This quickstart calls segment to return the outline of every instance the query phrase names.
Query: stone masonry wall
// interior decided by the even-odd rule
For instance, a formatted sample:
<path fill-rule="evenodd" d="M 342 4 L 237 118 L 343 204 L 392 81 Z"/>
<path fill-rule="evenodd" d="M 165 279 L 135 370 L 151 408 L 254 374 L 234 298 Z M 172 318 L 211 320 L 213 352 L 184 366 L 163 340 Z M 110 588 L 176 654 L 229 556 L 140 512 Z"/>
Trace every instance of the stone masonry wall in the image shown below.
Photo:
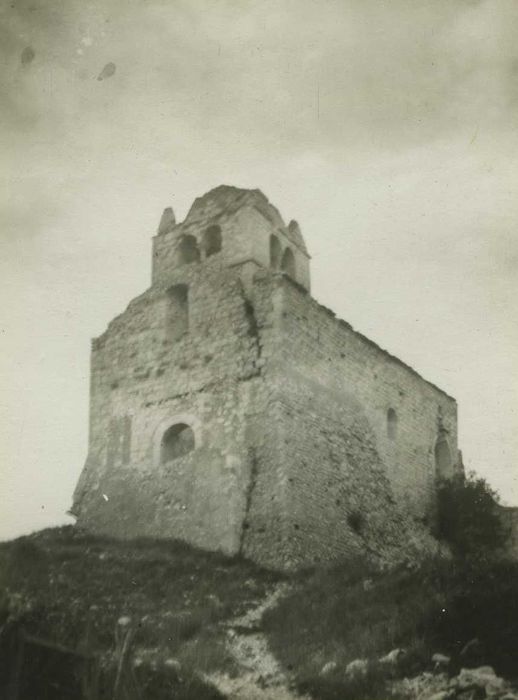
<path fill-rule="evenodd" d="M 346 322 L 337 319 L 332 314 L 284 277 L 283 332 L 285 338 L 283 360 L 298 370 L 312 385 L 336 396 L 351 397 L 359 404 L 371 427 L 377 451 L 382 457 L 389 480 L 399 501 L 413 514 L 421 516 L 425 515 L 435 490 L 436 475 L 434 449 L 440 431 L 447 436 L 454 462 L 457 458 L 457 409 L 455 400 L 419 376 L 416 372 L 357 332 Z M 390 438 L 387 423 L 388 409 L 394 410 L 397 417 L 396 435 Z"/>
<path fill-rule="evenodd" d="M 317 303 L 309 294 L 309 259 L 297 223 L 285 226 L 278 212 L 260 192 L 221 187 L 196 201 L 184 222 L 177 226 L 169 209 L 153 245 L 153 285 L 127 307 L 92 344 L 89 454 L 76 490 L 72 510 L 83 527 L 121 537 L 143 536 L 180 538 L 204 548 L 242 554 L 272 568 L 293 569 L 367 552 L 387 562 L 432 545 L 425 529 L 433 514 L 436 476 L 435 449 L 438 436 L 457 459 L 456 402 Z M 191 426 L 195 449 L 177 458 L 161 458 L 161 441 L 169 427 L 179 424 Z M 270 268 L 270 235 L 295 253 L 296 280 Z M 193 235 L 201 249 L 201 262 L 178 263 L 178 244 L 184 235 Z M 216 223 L 222 229 L 222 250 L 209 257 L 203 255 L 203 232 Z"/>
<path fill-rule="evenodd" d="M 92 362 L 90 449 L 87 465 L 76 493 L 75 510 L 83 526 L 124 537 L 142 535 L 180 538 L 202 547 L 234 553 L 240 551 L 263 564 L 278 568 L 294 568 L 370 551 L 391 557 L 401 536 L 409 537 L 409 520 L 423 528 L 433 502 L 435 472 L 433 450 L 439 420 L 448 429 L 452 446 L 456 444 L 456 408 L 453 400 L 333 316 L 284 275 L 261 270 L 254 264 L 223 270 L 217 261 L 203 265 L 184 266 L 134 301 L 93 345 Z M 158 459 L 159 441 L 167 426 L 183 420 L 196 427 L 196 451 L 163 466 Z M 173 343 L 164 335 L 168 287 L 181 282 L 189 287 L 189 332 Z M 389 440 L 385 418 L 389 407 L 398 414 L 397 437 Z"/>
<path fill-rule="evenodd" d="M 252 468 L 256 466 L 261 447 L 254 444 L 250 417 L 260 412 L 263 435 L 268 429 L 268 413 L 261 409 L 266 397 L 257 378 L 261 361 L 253 316 L 240 279 L 235 270 L 222 270 L 216 262 L 206 266 L 185 266 L 169 277 L 166 286 L 156 286 L 132 302 L 124 313 L 112 322 L 104 335 L 94 341 L 92 352 L 90 448 L 86 467 L 76 490 L 74 510 L 82 524 L 92 529 L 126 537 L 137 535 L 180 537 L 200 546 L 236 553 L 240 548 Z M 169 340 L 165 332 L 167 309 L 167 286 L 180 283 L 187 284 L 189 289 L 189 331 L 177 341 Z M 193 426 L 196 437 L 196 450 L 169 464 L 159 464 L 160 439 L 170 424 L 184 422 Z"/>
<path fill-rule="evenodd" d="M 271 389 L 277 414 L 277 429 L 280 439 L 279 490 L 274 495 L 285 505 L 281 526 L 261 522 L 260 528 L 279 540 L 274 555 L 285 568 L 294 568 L 370 551 L 390 559 L 399 556 L 418 531 L 423 538 L 433 515 L 436 473 L 434 451 L 439 425 L 446 431 L 452 450 L 456 454 L 456 402 L 334 316 L 287 278 L 260 272 L 256 277 L 255 286 L 270 286 L 269 296 L 276 307 L 277 329 L 270 343 L 262 343 L 267 359 L 263 378 Z M 388 437 L 387 412 L 391 407 L 397 414 L 396 436 Z M 252 556 L 258 547 L 253 525 L 246 539 L 247 550 Z M 258 515 L 263 508 L 257 501 L 255 511 Z"/>

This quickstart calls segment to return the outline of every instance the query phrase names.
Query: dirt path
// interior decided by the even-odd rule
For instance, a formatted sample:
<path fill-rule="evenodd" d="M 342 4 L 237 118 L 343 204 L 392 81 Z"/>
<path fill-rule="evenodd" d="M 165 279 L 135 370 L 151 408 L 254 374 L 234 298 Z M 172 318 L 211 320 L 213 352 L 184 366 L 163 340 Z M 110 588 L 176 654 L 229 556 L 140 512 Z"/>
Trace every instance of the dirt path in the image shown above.
<path fill-rule="evenodd" d="M 233 678 L 227 675 L 211 674 L 209 680 L 230 700 L 307 700 L 306 696 L 301 696 L 290 688 L 290 680 L 269 649 L 267 640 L 261 628 L 262 617 L 266 611 L 276 606 L 281 597 L 288 592 L 288 584 L 282 583 L 273 588 L 267 596 L 243 615 L 227 622 L 227 646 L 239 669 L 239 675 Z"/>

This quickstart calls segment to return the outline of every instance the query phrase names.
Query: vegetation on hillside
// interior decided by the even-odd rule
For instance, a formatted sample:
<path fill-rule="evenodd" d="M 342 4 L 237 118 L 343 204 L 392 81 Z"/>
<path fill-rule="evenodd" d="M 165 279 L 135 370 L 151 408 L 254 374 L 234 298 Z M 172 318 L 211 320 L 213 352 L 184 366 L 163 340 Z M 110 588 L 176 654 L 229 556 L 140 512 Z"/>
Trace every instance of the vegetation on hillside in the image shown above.
<path fill-rule="evenodd" d="M 439 485 L 437 496 L 437 521 L 436 536 L 449 544 L 456 557 L 492 558 L 504 548 L 506 540 L 506 532 L 499 511 L 499 497 L 486 481 L 472 473 L 466 476 L 462 473 L 451 479 L 442 481 Z"/>
<path fill-rule="evenodd" d="M 346 681 L 343 672 L 348 663 L 359 658 L 375 660 L 395 648 L 404 648 L 407 653 L 399 671 L 410 674 L 429 667 L 433 653 L 440 652 L 452 657 L 452 672 L 461 665 L 460 653 L 469 641 L 476 639 L 481 661 L 490 664 L 509 677 L 518 676 L 518 563 L 502 558 L 507 536 L 498 514 L 498 498 L 484 480 L 471 474 L 441 483 L 438 491 L 436 520 L 437 536 L 450 545 L 454 557 L 430 559 L 417 567 L 405 566 L 387 573 L 377 572 L 364 561 L 351 562 L 334 568 L 303 574 L 292 591 L 264 620 L 274 653 L 296 674 L 300 689 L 322 700 L 359 700 L 385 697 L 385 670 L 374 663 L 367 677 Z M 322 676 L 322 668 L 330 662 L 336 671 Z"/>
<path fill-rule="evenodd" d="M 226 652 L 224 623 L 229 617 L 241 614 L 251 602 L 263 597 L 268 589 L 279 577 L 248 562 L 198 550 L 176 541 L 161 542 L 146 540 L 126 542 L 89 535 L 71 526 L 42 532 L 0 545 L 0 623 L 3 633 L 0 637 L 0 655 L 8 653 L 9 630 L 21 627 L 30 633 L 72 649 L 82 648 L 88 635 L 90 647 L 109 654 L 114 649 L 118 620 L 128 619 L 137 625 L 133 648 L 134 662 L 141 663 L 138 673 L 149 688 L 149 698 L 168 697 L 150 689 L 170 677 L 167 687 L 173 687 L 178 696 L 188 687 L 190 700 L 218 697 L 213 691 L 202 692 L 199 675 L 215 669 L 232 672 L 233 661 Z M 0 664 L 0 698 L 8 670 L 5 664 Z M 171 659 L 183 669 L 180 677 L 168 663 Z M 143 677 L 151 667 L 158 673 Z"/>
<path fill-rule="evenodd" d="M 492 664 L 497 671 L 511 678 L 518 672 L 518 562 L 495 562 L 431 560 L 417 569 L 404 568 L 384 574 L 374 573 L 362 564 L 342 566 L 301 577 L 289 596 L 283 599 L 277 608 L 267 614 L 264 623 L 274 654 L 297 676 L 299 688 L 322 700 L 337 698 L 347 700 L 346 689 L 350 690 L 351 700 L 362 700 L 362 682 L 368 699 L 384 696 L 379 670 L 374 665 L 374 674 L 361 682 L 347 683 L 343 673 L 347 663 L 359 658 L 376 660 L 396 648 L 404 648 L 408 653 L 399 671 L 410 674 L 431 668 L 430 661 L 433 654 L 439 652 L 452 657 L 452 671 L 461 666 L 460 652 L 470 640 L 479 639 L 480 663 Z M 322 670 L 330 661 L 336 670 L 327 676 L 322 676 Z"/>
<path fill-rule="evenodd" d="M 498 672 L 513 680 L 518 674 L 518 564 L 496 555 L 502 551 L 506 536 L 499 522 L 496 498 L 485 482 L 471 476 L 441 485 L 437 505 L 437 535 L 449 542 L 455 555 L 383 573 L 362 560 L 287 577 L 260 569 L 245 560 L 197 550 L 178 542 L 135 541 L 125 542 L 88 535 L 72 527 L 49 530 L 0 545 L 0 654 L 9 658 L 14 633 L 20 628 L 71 649 L 81 649 L 87 643 L 108 658 L 98 698 L 112 698 L 115 668 L 113 661 L 119 621 L 132 621 L 134 636 L 132 659 L 147 700 L 158 700 L 174 694 L 181 700 L 208 700 L 222 697 L 203 677 L 210 672 L 234 674 L 238 671 L 226 644 L 228 623 L 266 596 L 274 584 L 288 581 L 288 592 L 276 607 L 266 612 L 261 624 L 271 649 L 299 690 L 318 700 L 374 700 L 386 697 L 387 670 L 377 660 L 399 646 L 407 651 L 398 673 L 411 674 L 430 668 L 431 655 L 437 651 L 452 657 L 450 671 L 455 672 L 463 662 L 460 651 L 474 638 L 481 662 L 493 665 Z M 357 658 L 370 660 L 369 673 L 361 678 L 347 678 L 343 669 Z M 0 672 L 0 689 L 5 686 L 9 663 Z"/>

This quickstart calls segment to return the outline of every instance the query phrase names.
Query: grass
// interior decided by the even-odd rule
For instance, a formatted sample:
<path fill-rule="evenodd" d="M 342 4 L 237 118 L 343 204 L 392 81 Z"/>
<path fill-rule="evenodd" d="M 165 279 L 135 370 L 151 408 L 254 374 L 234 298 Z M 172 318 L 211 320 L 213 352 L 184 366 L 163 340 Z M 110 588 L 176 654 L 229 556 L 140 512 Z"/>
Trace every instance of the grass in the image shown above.
<path fill-rule="evenodd" d="M 124 542 L 87 535 L 70 527 L 48 531 L 0 545 L 0 589 L 16 592 L 33 602 L 35 615 L 33 622 L 38 632 L 37 608 L 45 608 L 49 617 L 45 622 L 47 634 L 52 631 L 70 646 L 77 645 L 89 617 L 100 646 L 106 649 L 112 642 L 115 625 L 120 616 L 128 616 L 139 621 L 141 627 L 140 638 L 147 646 L 162 646 L 168 642 L 170 649 L 193 636 L 202 628 L 239 613 L 252 600 L 262 597 L 267 589 L 278 577 L 245 561 L 197 550 L 179 542 L 142 540 Z"/>
<path fill-rule="evenodd" d="M 518 678 L 518 563 L 502 561 L 478 561 L 432 560 L 415 569 L 404 568 L 384 574 L 376 573 L 360 562 L 300 576 L 290 595 L 283 599 L 278 607 L 265 615 L 264 624 L 272 650 L 287 669 L 295 675 L 299 688 L 322 700 L 343 697 L 376 699 L 383 696 L 384 673 L 377 660 L 396 647 L 406 648 L 407 653 L 398 673 L 409 675 L 431 669 L 430 658 L 437 651 L 452 656 L 452 672 L 465 663 L 459 654 L 469 639 L 478 638 L 484 651 L 479 661 L 494 666 L 497 671 L 512 680 Z M 368 676 L 350 681 L 343 671 L 348 663 L 358 657 L 371 660 Z M 330 661 L 336 664 L 335 670 L 324 677 L 320 671 Z"/>
<path fill-rule="evenodd" d="M 84 643 L 87 631 L 93 647 L 110 657 L 117 620 L 127 615 L 137 627 L 133 655 L 146 699 L 167 697 L 172 690 L 183 700 L 218 698 L 218 693 L 201 679 L 211 671 L 235 673 L 236 669 L 225 644 L 225 624 L 264 597 L 273 584 L 286 578 L 259 568 L 247 561 L 196 550 L 182 543 L 145 540 L 125 542 L 88 535 L 71 527 L 44 531 L 0 546 L 0 626 L 15 618 L 27 631 L 75 649 Z M 489 664 L 511 681 L 518 679 L 518 562 L 478 558 L 474 560 L 432 560 L 418 566 L 380 573 L 361 560 L 330 568 L 304 572 L 291 576 L 289 594 L 263 616 L 263 629 L 275 656 L 294 679 L 299 690 L 318 700 L 380 700 L 386 696 L 387 671 L 377 660 L 397 646 L 408 650 L 398 673 L 410 675 L 431 669 L 430 656 L 437 651 L 452 656 L 452 673 L 466 663 L 459 654 L 468 641 L 478 637 L 482 651 L 479 663 Z M 364 677 L 346 678 L 345 667 L 356 658 L 370 659 L 368 672 Z M 329 661 L 336 664 L 325 676 L 322 669 Z"/>
<path fill-rule="evenodd" d="M 128 616 L 137 627 L 134 644 L 134 657 L 141 656 L 161 670 L 160 675 L 168 676 L 166 660 L 179 660 L 183 678 L 189 678 L 198 688 L 192 698 L 202 697 L 198 681 L 192 680 L 199 672 L 232 670 L 232 661 L 225 652 L 223 622 L 240 614 L 256 600 L 262 598 L 268 589 L 280 577 L 243 560 L 198 550 L 176 541 L 137 540 L 126 542 L 89 535 L 72 527 L 44 531 L 0 545 L 0 626 L 9 618 L 16 618 L 26 631 L 74 649 L 83 646 L 87 634 L 94 648 L 104 653 L 113 649 L 117 620 Z"/>

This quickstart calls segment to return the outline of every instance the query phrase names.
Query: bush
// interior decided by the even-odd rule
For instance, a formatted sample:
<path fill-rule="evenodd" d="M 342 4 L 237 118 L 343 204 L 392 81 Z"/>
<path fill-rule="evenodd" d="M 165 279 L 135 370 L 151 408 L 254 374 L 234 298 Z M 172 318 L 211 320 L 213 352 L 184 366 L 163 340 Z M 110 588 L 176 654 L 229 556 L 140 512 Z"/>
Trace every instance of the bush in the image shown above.
<path fill-rule="evenodd" d="M 448 543 L 456 555 L 461 557 L 474 556 L 491 556 L 505 547 L 507 536 L 499 511 L 500 507 L 498 496 L 489 486 L 485 480 L 471 473 L 466 476 L 462 474 L 439 484 L 437 503 L 437 536 Z"/>
<path fill-rule="evenodd" d="M 353 562 L 318 571 L 300 578 L 289 594 L 280 601 L 277 607 L 266 612 L 262 621 L 272 651 L 283 665 L 295 678 L 301 691 L 321 700 L 352 697 L 356 700 L 365 697 L 373 700 L 383 693 L 383 680 L 372 662 L 399 646 L 408 650 L 408 663 L 404 673 L 420 670 L 422 658 L 428 659 L 435 649 L 435 638 L 430 638 L 433 633 L 429 627 L 420 628 L 421 621 L 431 619 L 445 607 L 446 599 L 442 584 L 443 568 L 451 568 L 451 562 L 438 563 L 434 561 L 416 571 L 405 567 L 383 574 L 374 570 L 367 562 Z M 360 679 L 345 679 L 343 672 L 349 662 L 358 658 L 369 659 L 371 663 L 368 676 Z M 337 673 L 321 676 L 322 669 L 330 661 L 336 663 Z"/>
<path fill-rule="evenodd" d="M 467 641 L 478 639 L 480 652 L 480 662 L 493 666 L 498 673 L 506 676 L 510 680 L 518 680 L 518 562 L 502 559 L 482 559 L 478 557 L 458 559 L 450 564 L 437 584 L 443 592 L 443 607 L 427 610 L 420 623 L 433 640 L 433 651 L 441 650 L 451 656 L 455 670 L 466 664 L 466 659 L 459 656 Z"/>
<path fill-rule="evenodd" d="M 345 564 L 300 578 L 276 608 L 266 611 L 263 626 L 273 653 L 295 679 L 300 690 L 318 700 L 345 700 L 349 698 L 374 700 L 383 694 L 383 678 L 374 662 L 395 648 L 404 648 L 407 653 L 396 669 L 397 673 L 408 677 L 432 670 L 431 659 L 433 653 L 440 652 L 452 657 L 452 668 L 459 669 L 465 662 L 460 653 L 469 641 L 478 638 L 482 652 L 481 663 L 488 664 L 511 681 L 518 679 L 518 563 L 505 559 L 466 558 L 432 559 L 422 562 L 418 568 L 401 567 L 386 573 L 373 573 L 365 568 L 363 578 L 350 577 Z M 370 660 L 369 674 L 365 678 L 350 680 L 343 676 L 347 664 L 358 657 Z M 322 676 L 322 670 L 328 662 L 336 662 L 336 671 Z"/>

